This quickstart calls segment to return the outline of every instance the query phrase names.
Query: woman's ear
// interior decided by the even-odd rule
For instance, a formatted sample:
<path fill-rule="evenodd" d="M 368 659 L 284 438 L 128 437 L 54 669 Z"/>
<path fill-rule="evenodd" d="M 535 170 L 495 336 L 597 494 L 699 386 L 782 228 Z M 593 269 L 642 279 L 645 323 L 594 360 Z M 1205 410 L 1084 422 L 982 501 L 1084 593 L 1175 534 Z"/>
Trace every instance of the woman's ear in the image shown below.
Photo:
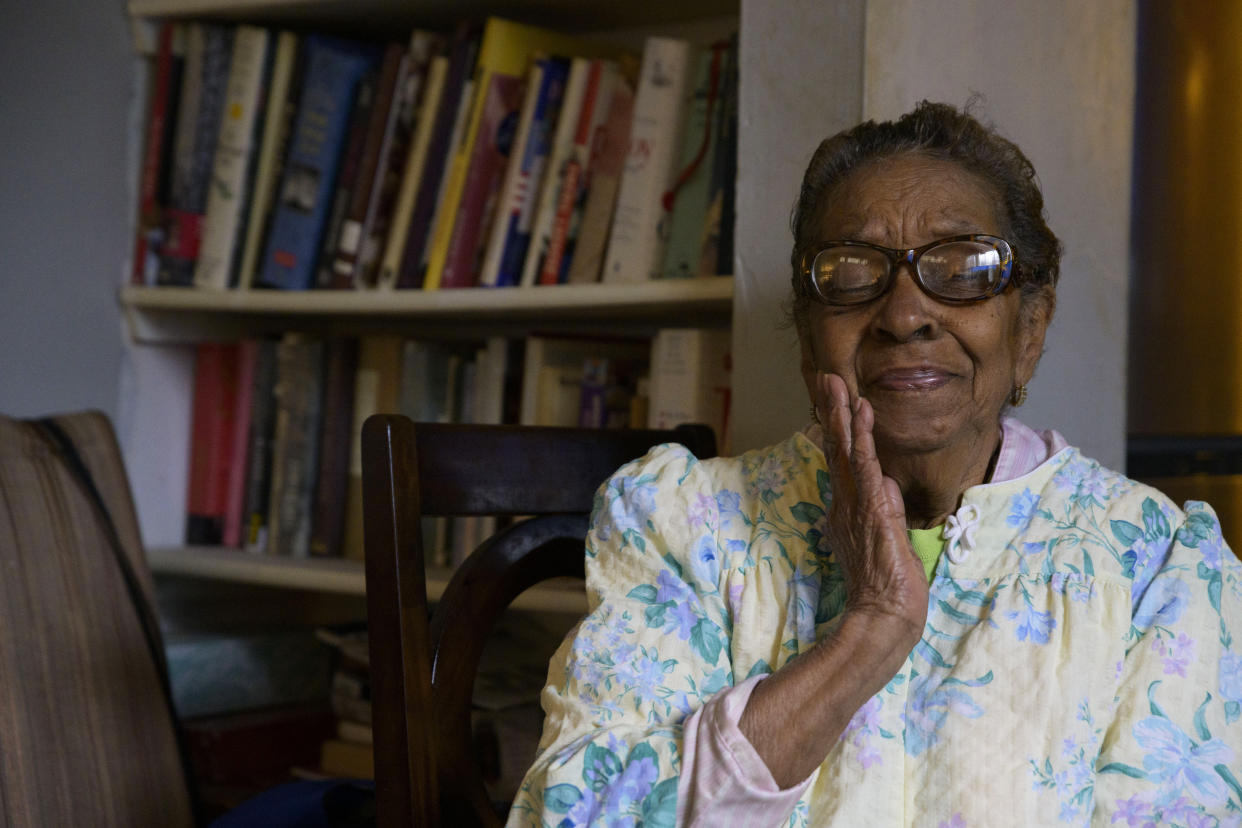
<path fill-rule="evenodd" d="M 1023 297 L 1019 313 L 1019 343 L 1015 373 L 1016 384 L 1025 385 L 1032 379 L 1037 365 L 1042 355 L 1047 331 L 1054 314 L 1056 303 L 1055 287 L 1045 284 L 1036 295 Z"/>

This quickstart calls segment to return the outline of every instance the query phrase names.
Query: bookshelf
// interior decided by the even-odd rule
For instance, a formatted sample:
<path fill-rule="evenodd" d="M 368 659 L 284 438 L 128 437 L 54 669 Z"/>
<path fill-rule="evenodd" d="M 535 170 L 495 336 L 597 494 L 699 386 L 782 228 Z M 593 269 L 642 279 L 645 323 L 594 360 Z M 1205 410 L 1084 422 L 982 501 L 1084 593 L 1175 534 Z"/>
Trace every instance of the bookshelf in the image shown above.
<path fill-rule="evenodd" d="M 707 279 L 666 280 L 635 284 L 595 284 L 430 291 L 209 291 L 193 288 L 122 286 L 119 296 L 133 341 L 150 344 L 189 344 L 264 330 L 317 327 L 360 332 L 379 327 L 418 324 L 421 330 L 453 328 L 460 330 L 462 322 L 516 335 L 536 330 L 610 330 L 616 332 L 646 332 L 665 326 L 728 327 L 733 301 L 733 280 L 727 276 Z"/>
<path fill-rule="evenodd" d="M 177 545 L 177 533 L 184 522 L 183 457 L 188 436 L 188 410 L 193 391 L 191 345 L 291 330 L 338 335 L 396 333 L 423 338 L 476 339 L 482 336 L 522 337 L 533 332 L 650 336 L 663 327 L 731 328 L 735 296 L 732 276 L 626 284 L 585 284 L 493 289 L 346 291 L 212 290 L 124 285 L 117 291 L 132 358 L 136 429 L 144 436 L 130 443 L 127 455 L 142 518 L 154 515 L 155 532 L 143 521 L 153 571 L 170 575 L 358 596 L 364 593 L 361 565 L 349 560 L 286 559 L 251 555 L 231 549 Z M 128 3 L 137 51 L 150 52 L 156 22 L 167 19 L 212 19 L 390 38 L 415 26 L 447 29 L 459 20 L 493 15 L 615 42 L 637 50 L 648 34 L 668 34 L 704 44 L 738 29 L 739 0 L 695 0 L 674 4 L 653 0 L 621 4 L 603 0 L 142 0 Z M 539 588 L 517 600 L 518 607 L 580 614 L 586 606 L 580 585 Z M 428 590 L 432 599 L 441 595 L 451 572 L 429 571 Z"/>

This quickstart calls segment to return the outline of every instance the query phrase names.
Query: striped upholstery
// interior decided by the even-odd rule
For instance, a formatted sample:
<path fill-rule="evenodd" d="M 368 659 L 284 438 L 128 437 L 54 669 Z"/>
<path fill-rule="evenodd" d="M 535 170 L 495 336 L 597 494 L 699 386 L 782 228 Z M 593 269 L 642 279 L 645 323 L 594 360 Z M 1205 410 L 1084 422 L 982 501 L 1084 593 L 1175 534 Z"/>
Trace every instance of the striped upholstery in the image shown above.
<path fill-rule="evenodd" d="M 191 810 L 171 722 L 141 626 L 101 524 L 81 486 L 29 424 L 0 416 L 0 826 L 192 826 Z M 127 479 L 111 425 L 101 413 L 89 412 L 56 418 L 88 465 L 148 597 L 154 591 L 143 553 Z"/>

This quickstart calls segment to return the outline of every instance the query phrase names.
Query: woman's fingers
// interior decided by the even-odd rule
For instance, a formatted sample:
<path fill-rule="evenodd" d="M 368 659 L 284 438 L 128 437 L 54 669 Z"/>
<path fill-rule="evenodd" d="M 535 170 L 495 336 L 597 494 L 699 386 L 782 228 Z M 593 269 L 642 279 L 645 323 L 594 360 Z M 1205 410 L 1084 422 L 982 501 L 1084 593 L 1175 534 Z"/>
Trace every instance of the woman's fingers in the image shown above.
<path fill-rule="evenodd" d="M 824 449 L 835 488 L 839 491 L 843 488 L 852 491 L 852 473 L 850 467 L 850 456 L 853 450 L 852 421 L 848 392 L 842 379 L 834 374 L 820 374 L 817 383 L 819 393 L 817 403 L 820 410 L 821 422 L 824 434 Z"/>

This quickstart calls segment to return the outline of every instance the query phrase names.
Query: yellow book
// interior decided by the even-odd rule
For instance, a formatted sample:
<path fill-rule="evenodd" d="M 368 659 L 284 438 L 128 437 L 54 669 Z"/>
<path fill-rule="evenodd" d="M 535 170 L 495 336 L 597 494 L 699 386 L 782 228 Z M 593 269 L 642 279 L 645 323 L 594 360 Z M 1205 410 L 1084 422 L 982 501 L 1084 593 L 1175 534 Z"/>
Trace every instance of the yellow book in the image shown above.
<path fill-rule="evenodd" d="M 529 55 L 536 50 L 556 55 L 598 57 L 612 56 L 616 50 L 598 46 L 575 36 L 491 17 L 486 23 L 473 76 L 471 109 L 461 141 L 452 149 L 440 204 L 436 213 L 447 216 L 456 216 L 465 188 L 469 164 L 478 135 L 484 101 L 495 77 L 499 75 L 522 77 L 527 70 Z M 423 290 L 439 289 L 453 231 L 453 221 L 438 222 L 429 243 L 428 263 Z"/>

